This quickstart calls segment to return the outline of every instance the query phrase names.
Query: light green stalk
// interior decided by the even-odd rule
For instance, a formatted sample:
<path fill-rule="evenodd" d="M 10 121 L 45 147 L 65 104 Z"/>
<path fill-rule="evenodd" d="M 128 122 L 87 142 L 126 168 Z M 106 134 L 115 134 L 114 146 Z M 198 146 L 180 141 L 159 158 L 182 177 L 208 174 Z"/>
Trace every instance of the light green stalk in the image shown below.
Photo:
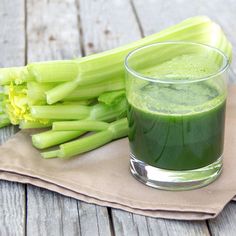
<path fill-rule="evenodd" d="M 19 126 L 20 129 L 31 129 L 40 128 L 44 128 L 51 127 L 52 126 L 52 122 L 43 123 L 37 122 L 32 122 L 25 120 L 21 120 Z"/>
<path fill-rule="evenodd" d="M 28 69 L 30 75 L 35 78 L 37 82 L 44 83 L 49 83 L 54 82 L 52 83 L 64 82 L 73 80 L 77 77 L 78 73 L 78 61 L 76 60 L 60 60 L 58 61 L 51 61 L 32 63 L 27 65 L 27 69 Z"/>
<path fill-rule="evenodd" d="M 95 54 L 81 58 L 76 61 L 65 61 L 65 63 L 61 62 L 49 62 L 44 64 L 44 68 L 41 64 L 34 64 L 29 66 L 29 70 L 33 73 L 38 81 L 51 82 L 65 81 L 62 79 L 65 78 L 69 81 L 79 78 L 78 83 L 66 84 L 62 85 L 55 91 L 63 93 L 58 95 L 54 92 L 51 97 L 50 92 L 47 99 L 50 104 L 62 99 L 69 95 L 78 85 L 95 84 L 112 79 L 116 78 L 120 80 L 124 80 L 124 67 L 123 65 L 125 56 L 133 49 L 152 43 L 170 40 L 184 40 L 209 44 L 218 48 L 225 52 L 228 57 L 232 58 L 232 47 L 226 38 L 219 26 L 206 17 L 202 16 L 190 18 L 178 24 L 168 28 L 156 34 L 151 35 L 132 43 L 101 53 Z"/>
<path fill-rule="evenodd" d="M 32 106 L 31 109 L 31 113 L 32 117 L 41 119 L 45 119 L 58 120 L 58 119 L 63 120 L 84 119 L 88 117 L 90 113 L 91 109 L 91 107 L 82 105 L 73 105 L 67 104 L 69 105 L 57 104 L 59 105 L 54 105 L 36 106 Z"/>
<path fill-rule="evenodd" d="M 71 157 L 97 148 L 113 140 L 118 139 L 124 137 L 128 135 L 128 123 L 126 118 L 119 120 L 111 123 L 107 129 L 83 138 L 73 141 L 60 145 L 60 148 L 56 155 L 59 157 L 65 159 L 71 158 Z"/>
<path fill-rule="evenodd" d="M 58 150 L 54 150 L 52 151 L 42 152 L 41 155 L 44 159 L 49 159 L 56 158 L 58 153 Z"/>
<path fill-rule="evenodd" d="M 126 99 L 123 97 L 118 103 L 111 106 L 101 103 L 90 106 L 67 104 L 46 105 L 44 106 L 31 106 L 31 114 L 33 118 L 41 119 L 58 120 L 78 120 L 83 119 L 94 120 L 109 121 L 122 117 L 126 114 Z"/>
<path fill-rule="evenodd" d="M 60 84 L 52 89 L 45 92 L 46 94 L 46 99 L 48 104 L 52 104 L 57 102 L 61 100 L 67 96 L 69 94 L 74 91 L 79 84 L 80 80 L 79 78 L 74 80 Z"/>
<path fill-rule="evenodd" d="M 55 131 L 64 131 L 73 130 L 90 131 L 101 131 L 107 129 L 109 125 L 109 123 L 104 122 L 100 121 L 88 120 L 81 120 L 77 121 L 65 121 L 53 122 L 53 128 L 51 128 Z"/>
<path fill-rule="evenodd" d="M 62 143 L 66 142 L 75 138 L 78 137 L 84 133 L 83 131 L 54 131 L 51 130 L 37 134 L 32 135 L 32 142 L 35 147 L 39 149 L 43 149 L 46 148 Z"/>

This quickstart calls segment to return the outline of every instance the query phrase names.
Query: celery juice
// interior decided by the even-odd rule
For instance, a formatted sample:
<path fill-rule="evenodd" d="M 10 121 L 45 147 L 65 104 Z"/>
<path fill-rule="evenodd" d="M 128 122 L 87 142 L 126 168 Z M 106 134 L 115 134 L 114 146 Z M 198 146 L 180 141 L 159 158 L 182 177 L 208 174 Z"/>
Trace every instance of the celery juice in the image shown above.
<path fill-rule="evenodd" d="M 137 81 L 133 84 L 134 92 L 130 91 L 127 97 L 128 101 L 129 139 L 132 156 L 141 161 L 151 166 L 169 170 L 192 170 L 207 166 L 213 163 L 221 156 L 223 151 L 224 129 L 226 94 L 221 91 L 220 86 L 207 80 L 194 83 L 194 80 L 207 76 L 217 70 L 215 62 L 209 63 L 209 60 L 205 56 L 185 55 L 151 68 L 146 69 L 142 73 L 151 77 L 167 79 L 182 80 L 192 80 L 193 82 L 184 84 L 159 83 L 155 83 L 148 81 Z"/>

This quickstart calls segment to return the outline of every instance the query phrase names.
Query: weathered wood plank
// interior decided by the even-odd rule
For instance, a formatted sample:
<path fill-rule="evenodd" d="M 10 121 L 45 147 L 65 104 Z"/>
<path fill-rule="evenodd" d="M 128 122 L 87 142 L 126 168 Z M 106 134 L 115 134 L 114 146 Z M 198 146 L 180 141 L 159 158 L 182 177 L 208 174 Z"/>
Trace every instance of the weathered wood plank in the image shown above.
<path fill-rule="evenodd" d="M 137 23 L 128 0 L 118 1 L 114 0 L 110 1 L 102 0 L 93 0 L 89 1 L 85 0 L 80 0 L 79 2 L 81 22 L 83 35 L 84 47 L 86 55 L 107 50 L 133 41 L 141 37 L 139 32 Z"/>
<path fill-rule="evenodd" d="M 136 235 L 148 236 L 163 235 L 171 235 L 175 236 L 184 235 L 209 235 L 208 230 L 204 221 L 200 222 L 194 221 L 181 221 L 171 220 L 157 219 L 133 214 L 119 210 L 113 210 L 112 212 L 113 218 L 115 235 L 119 236 L 126 235 L 131 235 L 129 236 Z"/>
<path fill-rule="evenodd" d="M 14 1 L 0 0 L 0 20 L 1 24 L 0 37 L 0 46 L 1 50 L 0 59 L 0 67 L 19 66 L 23 65 L 25 61 L 25 30 L 24 23 L 25 25 L 24 4 L 24 0 L 12 0 Z"/>
<path fill-rule="evenodd" d="M 48 60 L 70 58 L 80 55 L 79 36 L 77 28 L 77 11 L 75 1 L 71 0 L 61 1 L 54 0 L 50 1 L 43 0 L 43 1 L 32 0 L 27 2 L 27 26 L 28 62 L 33 61 Z M 80 235 L 80 230 L 78 213 L 76 200 L 61 196 L 61 195 L 38 188 L 31 186 L 27 186 L 27 235 Z"/>
<path fill-rule="evenodd" d="M 76 200 L 72 199 L 50 191 L 38 188 L 28 185 L 27 188 L 27 235 L 46 235 L 50 236 L 59 235 L 80 235 L 80 230 Z"/>
<path fill-rule="evenodd" d="M 80 56 L 79 31 L 78 32 L 77 12 L 76 4 L 75 0 L 66 0 L 62 1 L 54 0 L 46 1 L 48 0 L 43 0 L 39 1 L 35 0 L 27 1 L 27 19 L 28 57 L 28 62 L 35 61 L 59 59 L 69 59 Z"/>
<path fill-rule="evenodd" d="M 109 219 L 108 212 L 106 207 L 94 206 L 96 205 L 86 203 L 79 201 L 78 202 L 78 208 L 80 221 L 81 233 L 84 236 L 91 236 L 89 235 L 98 236 L 96 235 L 103 236 L 107 236 L 111 235 L 111 233 L 109 225 Z"/>
<path fill-rule="evenodd" d="M 147 221 L 146 217 L 137 215 L 128 212 L 120 211 L 122 210 L 113 209 L 112 211 L 112 215 L 114 227 L 114 231 L 116 236 L 120 236 L 127 235 L 132 236 L 137 235 L 148 236 L 150 235 L 149 230 L 149 226 L 147 225 Z"/>
<path fill-rule="evenodd" d="M 187 221 L 167 220 L 161 219 L 147 218 L 148 226 L 150 234 L 151 235 L 156 235 L 158 231 L 161 235 L 168 235 L 177 236 L 182 235 L 197 236 L 202 235 L 200 236 L 206 235 L 210 235 L 207 227 L 205 221 Z"/>
<path fill-rule="evenodd" d="M 6 67 L 16 65 L 23 65 L 25 62 L 25 30 L 24 23 L 25 19 L 24 14 L 24 0 L 16 0 L 12 1 L 2 0 L 0 3 L 0 20 L 1 24 L 0 37 L 0 67 Z M 25 188 L 23 184 L 12 183 L 4 181 L 0 181 L 0 235 L 24 235 L 25 229 Z M 4 142 L 12 136 L 18 129 L 12 126 L 0 129 L 0 143 Z"/>
<path fill-rule="evenodd" d="M 234 202 L 230 202 L 220 214 L 219 216 L 214 219 L 208 221 L 208 224 L 211 232 L 213 236 L 221 235 L 228 236 L 235 235 L 236 229 L 236 223 L 235 225 L 236 219 L 236 203 Z"/>

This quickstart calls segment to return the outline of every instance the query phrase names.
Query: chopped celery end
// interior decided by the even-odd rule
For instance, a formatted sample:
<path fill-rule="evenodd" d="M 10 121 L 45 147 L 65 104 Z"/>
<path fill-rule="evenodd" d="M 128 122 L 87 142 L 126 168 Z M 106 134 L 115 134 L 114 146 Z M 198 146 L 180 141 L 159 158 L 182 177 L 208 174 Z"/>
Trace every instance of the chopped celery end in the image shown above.
<path fill-rule="evenodd" d="M 35 148 L 42 149 L 54 146 L 68 141 L 80 136 L 81 135 L 85 133 L 82 131 L 54 131 L 51 130 L 47 131 L 32 135 L 32 142 Z"/>
<path fill-rule="evenodd" d="M 59 157 L 57 156 L 58 154 L 58 150 L 54 150 L 52 151 L 42 152 L 40 153 L 43 158 L 46 159 L 50 159 Z"/>
<path fill-rule="evenodd" d="M 35 120 L 35 122 L 31 122 L 26 120 L 21 120 L 19 124 L 19 128 L 22 129 L 27 129 L 42 128 L 47 128 L 52 126 L 52 122 L 49 121 L 45 123 L 36 122 Z"/>

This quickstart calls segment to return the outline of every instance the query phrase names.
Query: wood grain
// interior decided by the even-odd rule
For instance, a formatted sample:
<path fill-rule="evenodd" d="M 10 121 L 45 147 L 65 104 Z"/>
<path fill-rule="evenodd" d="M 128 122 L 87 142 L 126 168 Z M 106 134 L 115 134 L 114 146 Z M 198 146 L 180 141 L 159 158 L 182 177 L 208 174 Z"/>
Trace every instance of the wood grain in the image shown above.
<path fill-rule="evenodd" d="M 46 235 L 50 236 L 59 235 L 80 235 L 80 228 L 76 200 L 72 199 L 50 191 L 38 188 L 28 185 L 27 190 L 27 235 Z"/>
<path fill-rule="evenodd" d="M 0 20 L 1 24 L 0 37 L 0 67 L 4 67 L 20 65 L 24 65 L 25 61 L 25 29 L 24 0 L 16 0 L 12 1 L 4 0 L 0 0 Z M 0 235 L 24 235 L 25 229 L 25 189 L 24 185 L 16 183 L 12 183 L 4 181 L 0 181 Z M 12 136 L 18 130 L 17 127 L 10 126 L 5 128 L 0 129 L 0 143 L 4 142 Z"/>
<path fill-rule="evenodd" d="M 50 60 L 69 59 L 80 56 L 80 52 L 79 35 L 77 17 L 77 11 L 76 4 L 75 0 L 66 0 L 62 1 L 56 0 L 49 0 L 51 1 L 43 0 L 39 1 L 35 0 L 27 1 L 27 35 L 28 41 L 28 62 L 46 60 Z"/>
<path fill-rule="evenodd" d="M 235 225 L 236 219 L 236 202 L 230 202 L 225 208 L 219 215 L 217 218 L 208 221 L 208 223 L 209 227 L 212 234 L 212 235 L 217 236 L 222 236 L 220 235 L 229 236 L 235 235 L 236 229 L 236 223 Z"/>
<path fill-rule="evenodd" d="M 124 0 L 120 1 L 116 0 L 109 1 L 103 0 L 80 0 L 79 2 L 81 25 L 83 36 L 84 47 L 86 55 L 93 53 L 104 51 L 131 42 L 141 37 L 139 32 L 137 23 L 130 4 L 129 5 L 129 0 Z"/>
<path fill-rule="evenodd" d="M 96 206 L 92 204 L 84 203 L 85 202 L 78 201 L 78 207 L 79 215 L 81 230 L 81 234 L 84 236 L 91 236 L 89 235 L 98 236 L 107 236 L 111 235 L 111 233 L 109 223 L 109 218 L 107 208 L 105 207 Z"/>

